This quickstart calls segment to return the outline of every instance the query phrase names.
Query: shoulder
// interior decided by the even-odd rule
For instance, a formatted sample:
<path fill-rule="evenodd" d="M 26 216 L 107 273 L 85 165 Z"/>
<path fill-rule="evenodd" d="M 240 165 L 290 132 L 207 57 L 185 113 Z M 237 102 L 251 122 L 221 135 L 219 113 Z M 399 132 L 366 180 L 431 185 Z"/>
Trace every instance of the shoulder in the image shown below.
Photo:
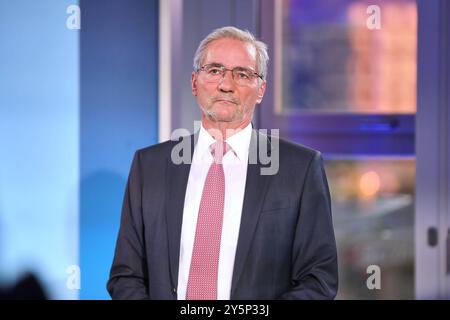
<path fill-rule="evenodd" d="M 283 159 L 294 162 L 309 163 L 314 159 L 321 160 L 322 156 L 320 151 L 307 146 L 302 144 L 296 143 L 292 141 L 282 138 L 276 137 L 278 136 L 266 135 L 271 145 L 272 152 L 277 152 L 277 148 L 281 159 Z"/>
<path fill-rule="evenodd" d="M 310 147 L 281 138 L 279 138 L 280 150 L 297 156 L 309 158 L 314 157 L 318 155 L 320 155 L 320 151 L 314 149 Z"/>

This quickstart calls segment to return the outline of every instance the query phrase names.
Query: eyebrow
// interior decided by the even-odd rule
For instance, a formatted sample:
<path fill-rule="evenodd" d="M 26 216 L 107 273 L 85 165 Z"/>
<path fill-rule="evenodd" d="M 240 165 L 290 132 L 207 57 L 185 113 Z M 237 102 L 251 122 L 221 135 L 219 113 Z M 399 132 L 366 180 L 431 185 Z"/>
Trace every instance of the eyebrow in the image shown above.
<path fill-rule="evenodd" d="M 224 65 L 219 63 L 209 63 L 204 65 L 209 65 L 219 67 L 224 67 Z"/>
<path fill-rule="evenodd" d="M 237 66 L 231 69 L 245 70 L 249 70 L 253 72 L 257 72 L 251 68 L 244 67 L 240 66 Z M 210 65 L 216 67 L 224 67 L 226 68 L 223 64 L 214 62 L 212 63 L 204 64 L 206 65 Z"/>

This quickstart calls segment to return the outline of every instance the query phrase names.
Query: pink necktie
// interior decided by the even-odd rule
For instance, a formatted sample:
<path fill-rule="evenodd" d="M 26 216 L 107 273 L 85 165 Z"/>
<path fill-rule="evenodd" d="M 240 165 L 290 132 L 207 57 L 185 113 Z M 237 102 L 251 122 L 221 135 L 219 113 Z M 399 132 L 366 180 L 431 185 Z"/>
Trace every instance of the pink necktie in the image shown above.
<path fill-rule="evenodd" d="M 228 150 L 226 142 L 221 143 L 217 142 L 211 146 L 214 160 L 209 169 L 205 182 L 202 194 L 199 211 L 195 237 L 186 295 L 186 300 L 217 300 L 217 288 L 218 270 L 224 206 L 225 188 L 225 178 L 222 163 L 222 159 L 224 155 Z"/>

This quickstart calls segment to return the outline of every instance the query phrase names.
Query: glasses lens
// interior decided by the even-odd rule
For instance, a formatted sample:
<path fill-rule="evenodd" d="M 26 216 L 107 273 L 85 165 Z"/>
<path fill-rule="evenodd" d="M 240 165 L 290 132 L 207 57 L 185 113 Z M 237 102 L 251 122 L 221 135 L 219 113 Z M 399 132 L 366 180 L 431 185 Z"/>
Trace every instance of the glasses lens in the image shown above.
<path fill-rule="evenodd" d="M 218 66 L 205 66 L 204 70 L 205 70 L 207 76 L 214 79 L 219 79 L 222 75 L 224 71 L 222 70 L 224 69 Z"/>
<path fill-rule="evenodd" d="M 253 72 L 249 70 L 240 68 L 233 70 L 233 77 L 237 84 L 246 85 L 250 83 L 253 79 Z"/>
<path fill-rule="evenodd" d="M 253 71 L 245 68 L 237 67 L 232 70 L 232 75 L 235 82 L 239 85 L 247 85 L 251 84 L 255 76 Z M 207 65 L 202 68 L 205 73 L 207 81 L 214 82 L 220 81 L 226 71 L 229 71 L 225 67 L 218 65 Z"/>

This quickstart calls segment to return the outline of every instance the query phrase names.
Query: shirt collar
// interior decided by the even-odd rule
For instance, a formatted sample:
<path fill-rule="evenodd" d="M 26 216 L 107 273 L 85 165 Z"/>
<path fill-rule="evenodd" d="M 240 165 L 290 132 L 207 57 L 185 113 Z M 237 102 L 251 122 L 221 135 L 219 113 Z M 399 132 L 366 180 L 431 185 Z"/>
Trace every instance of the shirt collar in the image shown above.
<path fill-rule="evenodd" d="M 250 122 L 246 127 L 230 137 L 226 141 L 229 146 L 239 160 L 243 161 L 247 161 L 248 154 L 252 131 L 252 126 Z M 199 134 L 196 146 L 196 156 L 200 159 L 205 159 L 205 157 L 212 155 L 209 148 L 214 142 L 215 144 L 215 140 L 208 132 L 203 126 L 202 124 L 199 131 Z"/>

